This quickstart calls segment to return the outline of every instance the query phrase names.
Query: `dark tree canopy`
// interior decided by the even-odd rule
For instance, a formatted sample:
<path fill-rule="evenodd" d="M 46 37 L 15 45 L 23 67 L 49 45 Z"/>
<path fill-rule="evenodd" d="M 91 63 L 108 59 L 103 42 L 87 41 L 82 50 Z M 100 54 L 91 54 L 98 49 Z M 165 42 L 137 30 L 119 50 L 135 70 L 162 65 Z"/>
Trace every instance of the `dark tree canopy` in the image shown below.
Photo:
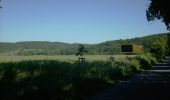
<path fill-rule="evenodd" d="M 170 10 L 169 12 L 170 8 L 169 0 L 150 0 L 150 4 L 147 10 L 146 9 L 146 14 L 148 21 L 151 21 L 156 19 L 160 20 L 164 22 L 168 30 L 170 30 Z"/>
<path fill-rule="evenodd" d="M 78 56 L 83 56 L 85 52 L 86 53 L 89 52 L 85 49 L 84 45 L 80 44 L 78 50 L 77 48 L 78 53 L 77 51 L 76 56 L 80 55 Z"/>

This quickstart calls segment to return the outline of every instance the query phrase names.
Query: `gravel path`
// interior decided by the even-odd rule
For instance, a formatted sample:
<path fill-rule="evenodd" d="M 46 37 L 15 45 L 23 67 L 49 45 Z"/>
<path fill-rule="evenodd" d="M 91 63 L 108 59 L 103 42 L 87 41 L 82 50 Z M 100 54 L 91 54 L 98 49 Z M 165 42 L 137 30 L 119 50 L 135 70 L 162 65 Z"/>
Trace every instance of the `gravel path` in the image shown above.
<path fill-rule="evenodd" d="M 88 100 L 170 100 L 170 57 L 166 57 L 166 60 L 164 60 L 164 63 L 160 63 L 154 66 L 153 67 L 151 70 L 147 70 L 142 73 L 134 75 L 134 76 L 126 80 L 122 81 L 115 85 L 98 93 L 94 96 L 87 99 Z"/>

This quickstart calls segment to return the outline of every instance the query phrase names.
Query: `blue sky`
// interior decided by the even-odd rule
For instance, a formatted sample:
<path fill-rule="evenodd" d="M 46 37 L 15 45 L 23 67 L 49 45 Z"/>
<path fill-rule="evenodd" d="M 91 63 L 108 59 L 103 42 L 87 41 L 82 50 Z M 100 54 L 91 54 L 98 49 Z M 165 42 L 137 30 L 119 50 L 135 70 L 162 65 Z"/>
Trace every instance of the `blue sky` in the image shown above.
<path fill-rule="evenodd" d="M 2 0 L 1 4 L 4 8 L 0 10 L 0 42 L 6 42 L 29 41 L 57 41 L 71 43 L 98 43 L 110 40 L 123 39 L 138 37 L 158 33 L 167 32 L 165 25 L 159 21 L 148 22 L 145 15 L 145 11 L 150 0 Z"/>

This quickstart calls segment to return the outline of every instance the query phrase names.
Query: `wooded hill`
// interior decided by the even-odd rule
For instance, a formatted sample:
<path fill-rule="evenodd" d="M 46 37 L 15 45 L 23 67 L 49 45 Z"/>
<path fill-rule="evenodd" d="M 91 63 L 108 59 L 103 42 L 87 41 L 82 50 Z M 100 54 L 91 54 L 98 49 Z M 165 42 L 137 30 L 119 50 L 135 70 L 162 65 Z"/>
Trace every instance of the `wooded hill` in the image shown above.
<path fill-rule="evenodd" d="M 27 41 L 23 42 L 9 43 L 4 42 L 0 42 L 0 54 L 3 55 L 52 55 L 56 54 L 61 55 L 67 55 L 76 54 L 77 50 L 79 44 L 78 43 L 68 44 L 70 43 L 57 42 L 39 41 Z M 162 33 L 160 34 L 156 34 L 142 37 L 138 37 L 130 39 L 120 40 L 108 41 L 97 44 L 84 44 L 85 48 L 88 50 L 88 54 L 120 54 L 120 48 L 122 44 L 134 44 L 143 45 L 145 51 L 149 51 L 153 44 L 156 41 L 166 45 L 167 41 L 167 35 L 170 33 Z"/>

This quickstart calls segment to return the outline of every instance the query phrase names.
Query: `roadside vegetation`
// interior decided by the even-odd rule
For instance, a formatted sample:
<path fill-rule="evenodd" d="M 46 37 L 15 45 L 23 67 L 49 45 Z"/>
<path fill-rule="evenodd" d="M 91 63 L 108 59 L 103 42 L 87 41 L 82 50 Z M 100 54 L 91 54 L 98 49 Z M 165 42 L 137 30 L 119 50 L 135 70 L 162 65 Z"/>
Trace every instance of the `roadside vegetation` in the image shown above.
<path fill-rule="evenodd" d="M 136 73 L 139 73 L 145 70 L 151 69 L 153 65 L 162 60 L 164 56 L 168 54 L 169 49 L 168 44 L 167 34 L 162 35 L 158 35 L 148 36 L 141 38 L 136 38 L 129 40 L 124 41 L 122 40 L 114 41 L 110 41 L 95 45 L 80 45 L 73 49 L 66 49 L 72 52 L 67 55 L 55 55 L 51 54 L 47 55 L 42 53 L 37 55 L 36 53 L 32 55 L 28 53 L 28 55 L 24 53 L 20 55 L 18 51 L 22 43 L 18 43 L 21 44 L 13 47 L 19 47 L 17 48 L 13 48 L 13 55 L 9 54 L 1 53 L 0 57 L 0 100 L 62 100 L 82 100 L 89 96 L 93 95 L 97 92 L 114 84 L 124 79 L 132 76 Z M 127 43 L 134 43 L 139 45 L 143 45 L 144 49 L 143 54 L 133 55 L 120 55 L 120 48 L 116 50 L 121 44 L 125 44 Z M 39 46 L 40 41 L 35 43 L 39 43 L 35 46 L 30 43 L 26 50 L 31 48 L 36 51 L 40 49 Z M 12 49 L 9 48 L 3 43 L 0 43 L 0 47 L 8 48 L 9 53 Z M 78 62 L 79 56 L 86 60 L 82 63 Z M 25 46 L 24 48 L 20 51 L 25 51 Z M 77 56 L 72 54 L 76 54 L 77 50 L 78 50 Z M 61 51 L 65 51 L 62 49 L 66 47 L 62 47 Z M 51 47 L 50 50 L 46 50 L 51 53 Z M 88 55 L 90 54 L 99 54 L 97 55 Z M 3 49 L 0 49 L 2 53 Z M 112 55 L 116 53 L 118 55 Z M 51 43 L 46 42 L 50 45 Z M 36 46 L 37 48 L 32 47 Z M 115 52 L 119 51 L 119 53 Z"/>
<path fill-rule="evenodd" d="M 64 62 L 53 60 L 34 60 L 10 62 L 0 62 L 0 93 L 1 91 L 0 98 L 2 100 L 39 100 L 37 99 L 46 100 L 82 100 L 88 96 L 92 95 L 98 91 L 110 86 L 122 79 L 129 77 L 138 72 L 140 72 L 145 69 L 150 69 L 152 64 L 156 63 L 155 59 L 150 55 L 142 55 L 140 56 L 128 57 L 110 62 L 104 61 L 95 61 L 87 62 L 83 64 L 80 64 L 76 62 L 68 62 L 62 61 Z"/>
<path fill-rule="evenodd" d="M 70 62 L 74 63 L 76 60 L 77 62 L 77 60 L 79 56 L 71 55 L 39 55 L 23 56 L 17 56 L 19 55 L 13 56 L 1 55 L 0 58 L 0 62 L 17 62 L 21 61 L 36 60 L 56 60 L 62 62 Z M 137 55 L 84 55 L 83 57 L 87 58 L 86 59 L 86 61 L 90 62 L 97 61 L 108 61 L 110 56 L 113 56 L 116 61 L 124 59 L 128 57 L 131 58 L 131 57 L 135 57 Z"/>

